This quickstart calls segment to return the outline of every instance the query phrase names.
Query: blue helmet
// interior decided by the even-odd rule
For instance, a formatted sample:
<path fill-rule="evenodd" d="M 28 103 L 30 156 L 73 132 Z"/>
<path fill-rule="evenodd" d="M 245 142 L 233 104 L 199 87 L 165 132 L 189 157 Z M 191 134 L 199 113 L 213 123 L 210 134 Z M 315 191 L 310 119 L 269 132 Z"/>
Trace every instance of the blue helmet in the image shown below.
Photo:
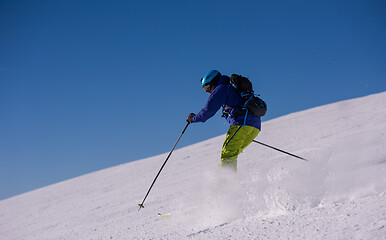
<path fill-rule="evenodd" d="M 207 84 L 210 83 L 212 85 L 216 85 L 218 80 L 221 75 L 219 71 L 215 70 L 210 70 L 201 80 L 201 85 L 202 87 Z"/>

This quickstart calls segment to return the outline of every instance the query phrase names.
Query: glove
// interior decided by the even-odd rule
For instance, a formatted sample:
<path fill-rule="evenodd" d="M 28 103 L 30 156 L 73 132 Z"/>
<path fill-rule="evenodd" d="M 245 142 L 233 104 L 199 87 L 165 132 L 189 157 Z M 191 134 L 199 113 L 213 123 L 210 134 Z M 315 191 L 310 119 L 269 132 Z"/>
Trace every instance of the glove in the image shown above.
<path fill-rule="evenodd" d="M 190 113 L 186 119 L 186 120 L 188 123 L 192 123 L 194 121 L 192 120 L 195 115 L 194 113 Z"/>

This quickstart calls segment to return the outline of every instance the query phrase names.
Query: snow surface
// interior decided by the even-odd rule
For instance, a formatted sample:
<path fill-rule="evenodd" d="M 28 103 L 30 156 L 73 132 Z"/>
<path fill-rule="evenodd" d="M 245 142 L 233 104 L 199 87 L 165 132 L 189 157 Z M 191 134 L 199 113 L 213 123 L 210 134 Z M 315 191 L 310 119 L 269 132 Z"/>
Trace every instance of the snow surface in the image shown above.
<path fill-rule="evenodd" d="M 306 162 L 253 143 L 240 155 L 237 174 L 218 168 L 220 150 L 225 135 L 176 150 L 164 169 L 145 203 L 145 208 L 138 212 L 138 205 L 141 201 L 168 153 L 96 172 L 23 194 L 0 202 L 0 239 L 9 240 L 33 239 L 40 240 L 66 239 L 70 240 L 83 239 L 386 239 L 386 92 L 335 103 L 291 114 L 263 123 L 263 130 L 256 139 L 311 160 Z M 170 214 L 168 218 L 159 217 L 157 213 Z"/>

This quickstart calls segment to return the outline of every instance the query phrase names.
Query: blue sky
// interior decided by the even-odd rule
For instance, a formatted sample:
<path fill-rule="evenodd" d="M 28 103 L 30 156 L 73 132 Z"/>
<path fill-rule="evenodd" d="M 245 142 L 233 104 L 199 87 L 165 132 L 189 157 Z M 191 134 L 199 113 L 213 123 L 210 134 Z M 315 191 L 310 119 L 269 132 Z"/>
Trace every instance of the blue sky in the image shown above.
<path fill-rule="evenodd" d="M 237 73 L 250 77 L 256 91 L 268 104 L 268 112 L 263 121 L 294 112 L 325 104 L 384 91 L 386 87 L 386 3 L 382 1 L 325 0 L 315 1 L 172 1 L 70 1 L 60 0 L 33 1 L 1 0 L 0 8 L 0 200 L 31 190 L 97 170 L 159 154 L 169 152 L 186 124 L 185 119 L 189 112 L 198 112 L 204 105 L 208 96 L 201 88 L 199 80 L 208 70 L 215 69 L 226 75 Z M 186 146 L 225 133 L 229 126 L 218 114 L 204 124 L 191 124 L 177 147 Z"/>

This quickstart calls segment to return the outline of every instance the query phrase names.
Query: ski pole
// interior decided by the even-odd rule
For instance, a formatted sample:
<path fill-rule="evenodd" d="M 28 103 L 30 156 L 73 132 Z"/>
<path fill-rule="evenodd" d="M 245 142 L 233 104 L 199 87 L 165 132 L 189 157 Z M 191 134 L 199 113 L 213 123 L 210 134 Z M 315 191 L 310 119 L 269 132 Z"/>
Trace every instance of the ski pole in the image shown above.
<path fill-rule="evenodd" d="M 289 155 L 305 161 L 309 161 L 306 159 L 301 157 L 288 152 L 282 150 L 269 145 L 263 143 L 255 140 L 252 141 L 254 142 L 262 145 L 273 149 L 278 151 Z"/>
<path fill-rule="evenodd" d="M 157 179 L 165 165 L 180 140 L 185 131 L 190 123 L 188 122 L 178 139 L 174 146 L 167 157 L 160 169 L 158 173 L 154 179 L 152 183 L 143 200 L 142 203 L 138 204 L 139 205 L 139 209 L 138 211 L 142 208 L 144 208 L 144 205 L 143 205 L 146 199 L 149 194 L 149 193 Z"/>

